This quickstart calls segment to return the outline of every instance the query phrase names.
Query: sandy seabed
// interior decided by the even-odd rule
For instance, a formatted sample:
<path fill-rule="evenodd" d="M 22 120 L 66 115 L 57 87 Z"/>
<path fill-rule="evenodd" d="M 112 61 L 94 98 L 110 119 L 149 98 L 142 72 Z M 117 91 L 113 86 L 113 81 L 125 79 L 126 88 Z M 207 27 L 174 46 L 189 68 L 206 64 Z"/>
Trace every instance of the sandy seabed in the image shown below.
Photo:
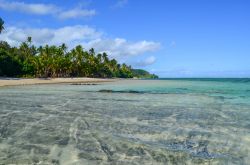
<path fill-rule="evenodd" d="M 94 81 L 96 79 L 85 79 L 77 81 L 59 81 L 63 84 L 13 86 L 0 88 L 0 164 L 13 164 L 68 165 L 166 165 L 233 165 L 237 164 L 244 165 L 249 165 L 250 159 L 250 92 L 250 81 L 243 79 L 234 80 L 230 79 L 200 80 L 195 79 L 181 80 L 125 80 L 112 82 Z M 47 83 L 51 80 L 42 80 Z"/>

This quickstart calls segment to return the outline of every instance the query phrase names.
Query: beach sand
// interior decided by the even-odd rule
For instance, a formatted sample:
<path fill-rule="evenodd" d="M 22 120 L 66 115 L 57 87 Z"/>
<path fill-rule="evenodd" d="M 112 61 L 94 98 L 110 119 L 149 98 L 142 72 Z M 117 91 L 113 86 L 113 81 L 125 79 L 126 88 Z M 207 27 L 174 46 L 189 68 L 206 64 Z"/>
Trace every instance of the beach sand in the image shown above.
<path fill-rule="evenodd" d="M 97 83 L 106 82 L 110 82 L 118 80 L 116 79 L 108 79 L 90 78 L 48 78 L 50 79 L 40 78 L 29 79 L 21 78 L 0 78 L 0 87 L 6 86 L 10 86 L 27 85 L 44 84 L 54 84 L 65 83 L 80 84 Z"/>

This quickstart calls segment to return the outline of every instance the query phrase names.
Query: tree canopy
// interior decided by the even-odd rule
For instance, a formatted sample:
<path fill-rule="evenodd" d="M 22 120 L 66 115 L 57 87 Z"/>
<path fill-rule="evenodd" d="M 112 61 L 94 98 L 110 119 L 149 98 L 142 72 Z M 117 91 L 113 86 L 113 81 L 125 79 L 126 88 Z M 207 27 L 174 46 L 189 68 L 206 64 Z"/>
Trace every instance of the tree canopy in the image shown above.
<path fill-rule="evenodd" d="M 18 47 L 11 47 L 8 43 L 4 41 L 0 41 L 0 76 L 5 76 L 12 77 L 10 76 L 21 77 L 45 77 L 43 78 L 52 77 L 89 77 L 110 78 L 115 77 L 122 78 L 143 77 L 143 75 L 138 76 L 138 73 L 134 72 L 131 66 L 124 63 L 120 65 L 116 59 L 110 59 L 106 53 L 96 53 L 94 49 L 86 50 L 80 45 L 77 46 L 69 51 L 68 50 L 66 44 L 63 44 L 59 46 L 51 45 L 46 45 L 38 47 L 32 44 L 32 38 L 28 37 L 26 41 L 21 43 Z M 0 17 L 0 33 L 4 28 L 4 22 Z M 147 77 L 150 75 L 148 72 Z"/>
<path fill-rule="evenodd" d="M 143 75 L 138 76 L 139 73 L 135 73 L 131 66 L 124 63 L 120 64 L 114 59 L 110 59 L 106 53 L 95 53 L 95 50 L 93 48 L 87 51 L 80 45 L 77 46 L 70 51 L 69 52 L 65 43 L 59 46 L 52 45 L 50 46 L 48 45 L 37 47 L 32 44 L 32 38 L 28 37 L 26 42 L 21 43 L 19 47 L 11 47 L 8 43 L 4 41 L 0 41 L 0 76 L 6 76 L 29 77 L 45 77 L 43 78 L 52 77 L 54 78 L 59 77 L 87 77 L 106 78 L 110 78 L 115 77 L 122 78 L 143 77 Z M 149 72 L 145 78 L 148 78 Z"/>

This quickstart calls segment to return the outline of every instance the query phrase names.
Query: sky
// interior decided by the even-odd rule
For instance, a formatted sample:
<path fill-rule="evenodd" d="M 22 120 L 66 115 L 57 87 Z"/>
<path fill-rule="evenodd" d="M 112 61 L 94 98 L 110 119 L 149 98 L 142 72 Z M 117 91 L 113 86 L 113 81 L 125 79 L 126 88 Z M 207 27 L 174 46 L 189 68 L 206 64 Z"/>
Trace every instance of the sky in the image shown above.
<path fill-rule="evenodd" d="M 31 36 L 35 45 L 53 44 L 58 45 L 66 43 L 70 49 L 77 45 L 81 45 L 87 50 L 93 47 L 98 52 L 107 52 L 111 58 L 116 58 L 120 63 L 124 62 L 131 65 L 135 68 L 140 68 L 145 69 L 162 77 L 250 77 L 250 0 L 133 0 L 34 0 L 0 0 L 0 16 L 5 22 L 5 29 L 0 36 L 0 40 L 8 41 L 12 46 L 17 46 L 29 36 Z"/>

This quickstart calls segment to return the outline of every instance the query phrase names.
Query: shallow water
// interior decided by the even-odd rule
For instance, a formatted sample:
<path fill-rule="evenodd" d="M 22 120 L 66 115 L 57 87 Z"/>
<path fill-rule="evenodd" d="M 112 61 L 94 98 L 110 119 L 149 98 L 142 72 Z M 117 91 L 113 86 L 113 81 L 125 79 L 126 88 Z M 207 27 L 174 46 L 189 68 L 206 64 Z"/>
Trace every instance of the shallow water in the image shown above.
<path fill-rule="evenodd" d="M 0 164 L 120 164 L 223 164 L 249 164 L 250 160 L 250 81 L 246 79 L 178 79 L 174 80 L 128 80 L 111 83 L 105 83 L 93 86 L 79 85 L 45 85 L 10 87 L 0 88 Z"/>

